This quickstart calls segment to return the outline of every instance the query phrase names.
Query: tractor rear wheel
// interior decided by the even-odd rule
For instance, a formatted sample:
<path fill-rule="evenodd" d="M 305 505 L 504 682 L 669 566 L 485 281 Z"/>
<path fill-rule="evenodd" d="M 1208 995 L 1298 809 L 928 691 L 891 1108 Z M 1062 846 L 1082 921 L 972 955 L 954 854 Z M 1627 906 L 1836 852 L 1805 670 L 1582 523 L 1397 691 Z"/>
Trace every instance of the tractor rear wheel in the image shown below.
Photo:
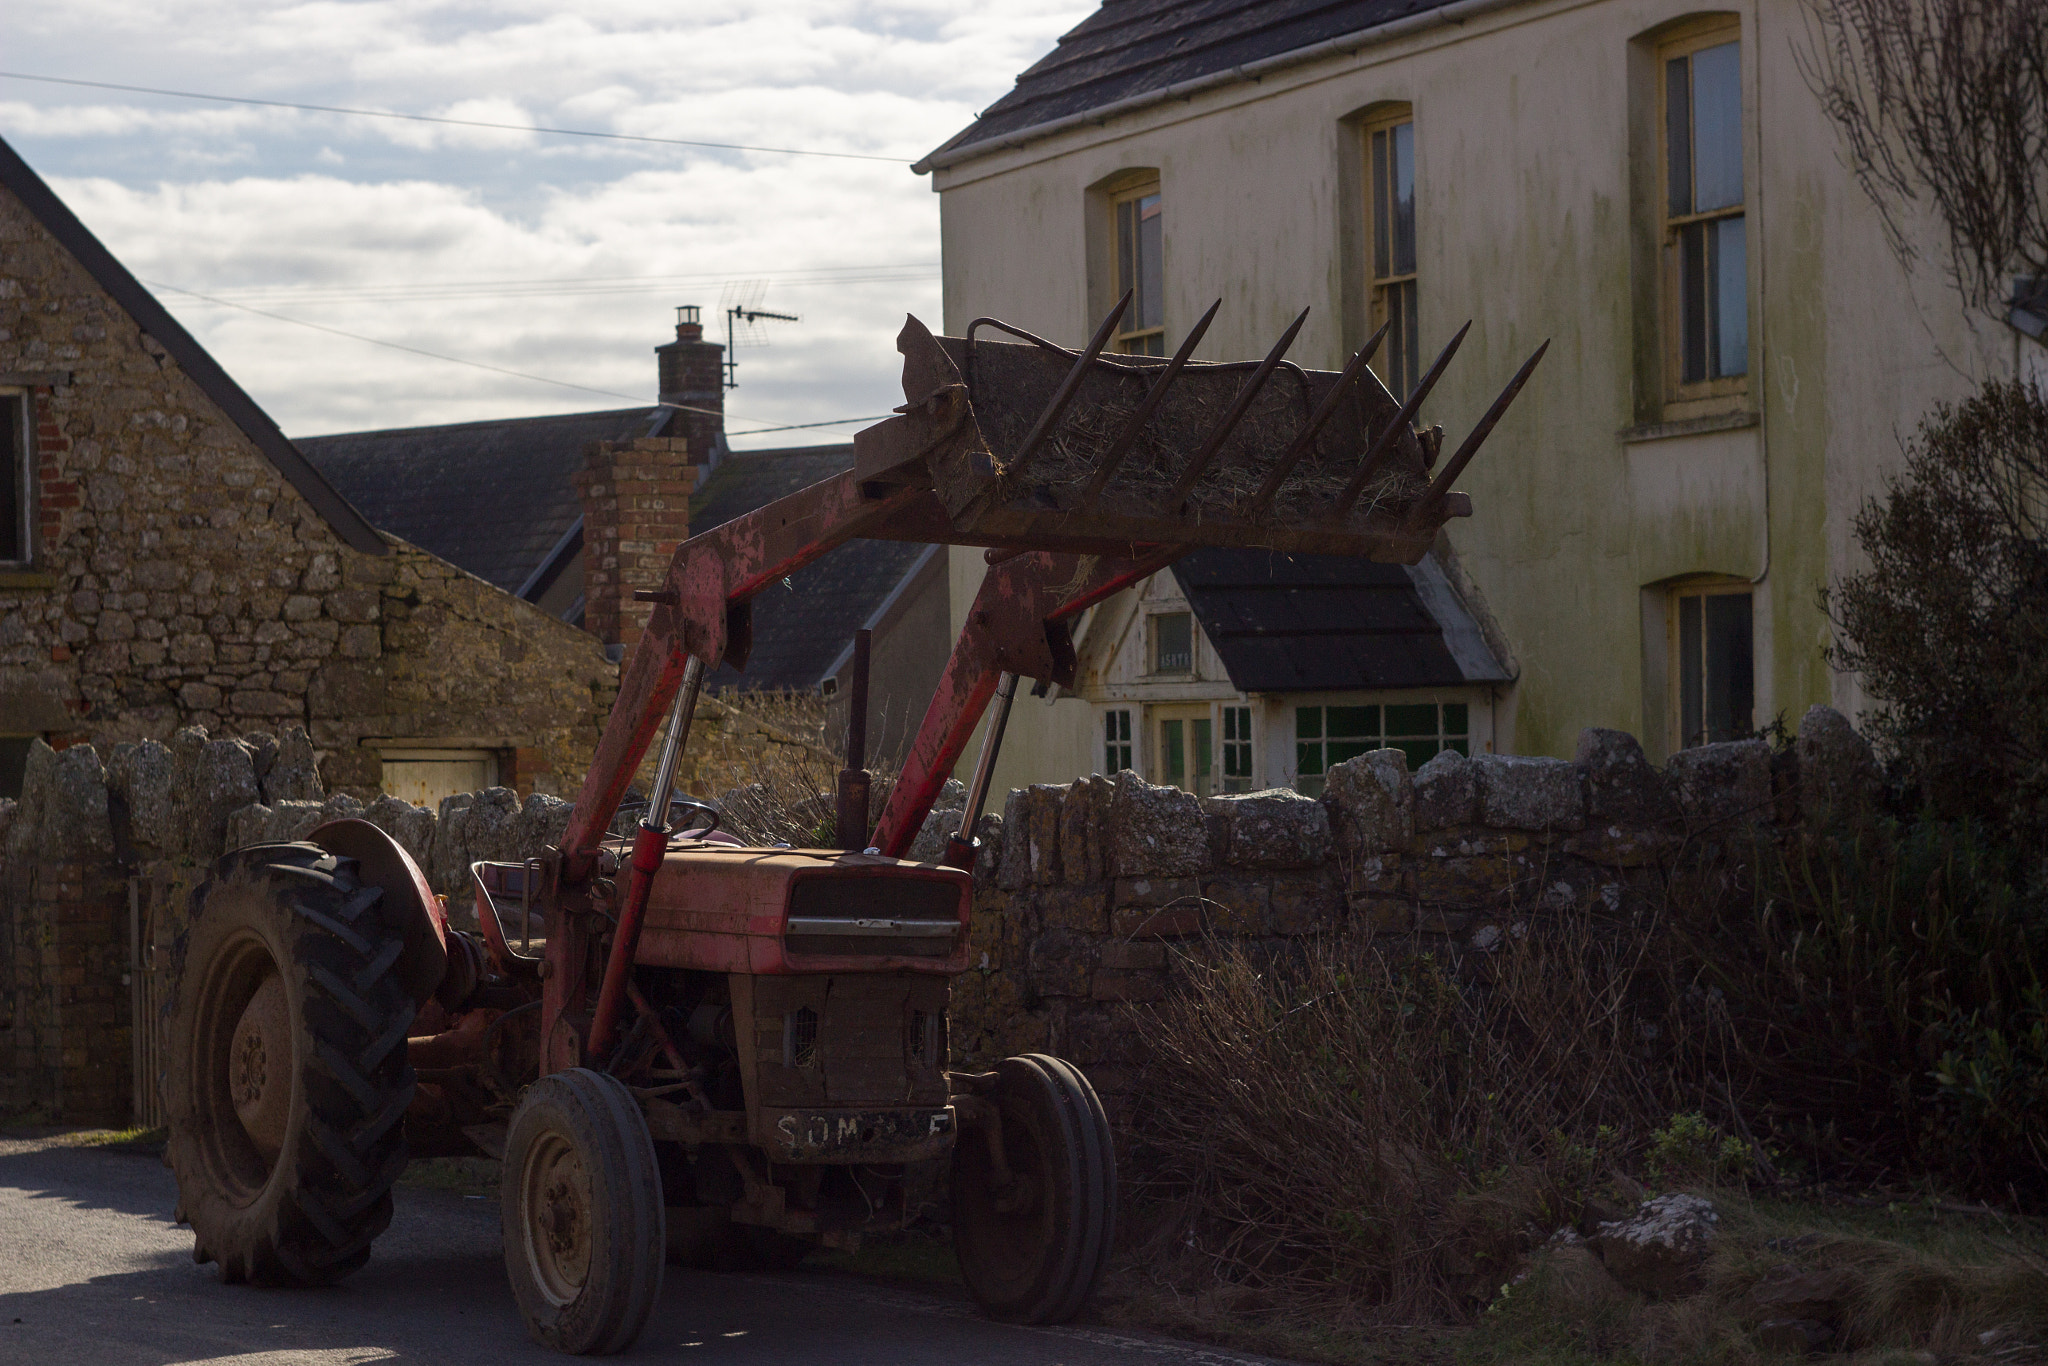
<path fill-rule="evenodd" d="M 1073 1318 L 1094 1290 L 1114 1240 L 1117 1183 L 1111 1135 L 1098 1097 L 1078 1068 L 1048 1055 L 1033 1054 L 1003 1060 L 989 1099 L 997 1112 L 1009 1182 L 997 1182 L 987 1137 L 974 1127 L 961 1132 L 953 1152 L 952 1195 L 955 1248 L 968 1291 L 991 1317 L 1008 1322 L 1057 1323 Z"/>
<path fill-rule="evenodd" d="M 390 1188 L 406 1164 L 402 1120 L 415 1088 L 404 1042 L 416 1008 L 397 980 L 396 965 L 404 946 L 401 928 L 384 923 L 381 889 L 359 883 L 354 862 L 305 843 L 244 850 L 231 867 L 200 890 L 174 1003 L 165 1093 L 169 1131 L 166 1159 L 179 1184 L 179 1219 L 193 1227 L 195 1261 L 218 1263 L 223 1281 L 307 1285 L 333 1283 L 360 1267 L 391 1216 Z"/>
<path fill-rule="evenodd" d="M 667 1250 L 663 1191 L 655 1149 L 637 1102 L 621 1081 L 589 1069 L 571 1068 L 547 1074 L 527 1090 L 508 1132 L 501 1193 L 505 1261 L 511 1286 L 532 1336 L 542 1344 L 575 1354 L 606 1354 L 624 1350 L 636 1340 L 659 1294 Z"/>

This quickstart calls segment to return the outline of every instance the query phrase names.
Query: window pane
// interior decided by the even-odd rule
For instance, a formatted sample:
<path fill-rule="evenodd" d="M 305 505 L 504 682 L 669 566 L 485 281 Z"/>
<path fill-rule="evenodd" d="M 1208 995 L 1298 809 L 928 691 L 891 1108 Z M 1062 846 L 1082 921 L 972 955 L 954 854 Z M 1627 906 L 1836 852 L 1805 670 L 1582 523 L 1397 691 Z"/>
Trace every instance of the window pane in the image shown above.
<path fill-rule="evenodd" d="M 1198 777 L 1207 777 L 1213 770 L 1213 731 L 1212 722 L 1207 719 L 1196 719 L 1191 722 L 1191 735 L 1193 750 L 1193 770 Z"/>
<path fill-rule="evenodd" d="M 1434 738 L 1438 732 L 1438 717 L 1436 704 L 1409 704 L 1387 707 L 1387 735 L 1404 737 L 1427 736 Z"/>
<path fill-rule="evenodd" d="M 1155 641 L 1154 672 L 1189 672 L 1192 667 L 1192 626 L 1190 614 L 1184 613 L 1158 615 L 1154 619 Z"/>
<path fill-rule="evenodd" d="M 1151 194 L 1137 201 L 1138 221 L 1138 296 L 1134 303 L 1135 325 L 1126 330 L 1163 326 L 1163 268 L 1161 203 L 1159 194 Z"/>
<path fill-rule="evenodd" d="M 1747 366 L 1746 247 L 1744 218 L 1740 215 L 1718 220 L 1711 224 L 1715 242 L 1713 254 L 1716 361 L 1716 376 L 1725 377 L 1745 374 Z"/>
<path fill-rule="evenodd" d="M 1324 771 L 1322 757 L 1322 745 L 1318 743 L 1297 743 L 1297 771 L 1302 778 L 1319 777 Z"/>
<path fill-rule="evenodd" d="M 1413 288 L 1412 282 L 1384 286 L 1383 304 L 1389 328 L 1385 364 L 1388 389 L 1395 397 L 1405 399 L 1410 390 L 1413 374 L 1410 358 L 1413 348 L 1408 297 Z"/>
<path fill-rule="evenodd" d="M 1459 703 L 1444 703 L 1441 710 L 1443 734 L 1447 736 L 1462 736 L 1469 732 L 1468 705 Z"/>
<path fill-rule="evenodd" d="M 1439 748 L 1437 741 L 1431 739 L 1402 741 L 1389 746 L 1404 751 L 1410 771 L 1419 768 L 1435 756 Z"/>
<path fill-rule="evenodd" d="M 1116 204 L 1117 220 L 1118 264 L 1117 291 L 1118 296 L 1135 288 L 1137 277 L 1135 215 L 1136 204 L 1127 200 Z M 1133 327 L 1125 330 L 1137 330 Z"/>
<path fill-rule="evenodd" d="M 1705 725 L 1709 741 L 1729 740 L 1748 735 L 1753 727 L 1752 601 L 1748 593 L 1728 593 L 1705 598 Z"/>
<path fill-rule="evenodd" d="M 1668 61 L 1666 67 L 1666 128 L 1669 213 L 1674 216 L 1692 213 L 1692 184 L 1689 74 L 1687 58 L 1681 57 Z"/>
<path fill-rule="evenodd" d="M 1708 233 L 1711 223 L 1694 223 L 1681 228 L 1678 235 L 1681 350 L 1681 378 L 1684 383 L 1696 383 L 1708 379 L 1707 254 Z"/>
<path fill-rule="evenodd" d="M 1680 746 L 1689 747 L 1702 743 L 1702 715 L 1701 600 L 1697 595 L 1679 598 L 1678 613 L 1680 700 Z"/>
<path fill-rule="evenodd" d="M 1297 738 L 1303 740 L 1319 739 L 1323 733 L 1322 707 L 1299 707 L 1295 710 Z"/>
<path fill-rule="evenodd" d="M 1390 275 L 1390 247 L 1387 131 L 1382 130 L 1372 133 L 1371 199 L 1374 217 L 1374 275 L 1380 279 Z"/>
<path fill-rule="evenodd" d="M 1694 212 L 1736 206 L 1743 202 L 1741 127 L 1740 63 L 1739 43 L 1731 42 L 1691 54 Z"/>
<path fill-rule="evenodd" d="M 1412 280 L 1400 286 L 1400 299 L 1403 318 L 1401 334 L 1402 375 L 1399 396 L 1405 400 L 1418 380 L 1420 367 L 1417 284 Z"/>
<path fill-rule="evenodd" d="M 1397 275 L 1412 274 L 1416 269 L 1413 146 L 1413 123 L 1404 123 L 1391 130 L 1392 162 L 1391 204 L 1392 210 L 1392 273 Z"/>
<path fill-rule="evenodd" d="M 1379 747 L 1377 738 L 1370 740 L 1329 741 L 1325 746 L 1325 758 L 1327 765 L 1332 767 L 1346 760 L 1370 752 Z"/>
<path fill-rule="evenodd" d="M 28 557 L 24 512 L 25 502 L 27 454 L 24 448 L 22 409 L 25 403 L 19 396 L 0 396 L 0 448 L 0 561 L 26 561 Z"/>
<path fill-rule="evenodd" d="M 1164 720 L 1160 725 L 1161 757 L 1163 761 L 1163 781 L 1166 785 L 1186 788 L 1186 756 L 1183 744 L 1183 723 L 1178 720 Z"/>
<path fill-rule="evenodd" d="M 1377 739 L 1380 733 L 1378 706 L 1329 707 L 1326 714 L 1327 726 L 1326 734 L 1335 737 Z"/>
<path fill-rule="evenodd" d="M 1452 750 L 1461 755 L 1469 757 L 1470 752 L 1467 738 L 1453 738 L 1443 741 L 1442 748 L 1446 750 Z"/>

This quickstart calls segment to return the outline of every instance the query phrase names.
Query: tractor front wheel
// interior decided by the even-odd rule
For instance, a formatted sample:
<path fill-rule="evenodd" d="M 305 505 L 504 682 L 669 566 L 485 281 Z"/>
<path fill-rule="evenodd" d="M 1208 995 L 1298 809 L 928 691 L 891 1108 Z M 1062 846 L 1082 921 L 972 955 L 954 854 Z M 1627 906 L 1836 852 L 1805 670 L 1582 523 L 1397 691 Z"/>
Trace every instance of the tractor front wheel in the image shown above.
<path fill-rule="evenodd" d="M 663 1190 L 654 1146 L 635 1098 L 618 1079 L 589 1069 L 569 1068 L 545 1076 L 527 1090 L 508 1132 L 501 1189 L 504 1253 L 510 1284 L 532 1336 L 542 1344 L 575 1354 L 606 1354 L 624 1350 L 636 1340 L 659 1294 L 667 1250 Z"/>
<path fill-rule="evenodd" d="M 245 850 L 199 894 L 174 1004 L 165 1092 L 169 1130 L 166 1158 L 179 1187 L 179 1218 L 194 1229 L 194 1260 L 218 1263 L 225 1282 L 316 1285 L 334 1282 L 360 1267 L 391 1216 L 390 1188 L 406 1164 L 402 1121 L 415 1087 L 404 1044 L 416 1009 L 396 978 L 403 931 L 384 922 L 381 890 L 358 882 L 355 863 L 309 844 L 283 844 Z"/>
<path fill-rule="evenodd" d="M 994 1149 L 981 1125 L 965 1128 L 956 1141 L 951 1175 L 955 1249 L 969 1293 L 991 1317 L 1004 1321 L 1037 1324 L 1065 1322 L 1079 1312 L 1096 1285 L 1114 1240 L 1117 1177 L 1111 1135 L 1098 1096 L 1078 1068 L 1049 1055 L 1033 1054 L 1003 1060 L 988 1099 L 993 1105 L 1007 1177 L 996 1167 Z"/>

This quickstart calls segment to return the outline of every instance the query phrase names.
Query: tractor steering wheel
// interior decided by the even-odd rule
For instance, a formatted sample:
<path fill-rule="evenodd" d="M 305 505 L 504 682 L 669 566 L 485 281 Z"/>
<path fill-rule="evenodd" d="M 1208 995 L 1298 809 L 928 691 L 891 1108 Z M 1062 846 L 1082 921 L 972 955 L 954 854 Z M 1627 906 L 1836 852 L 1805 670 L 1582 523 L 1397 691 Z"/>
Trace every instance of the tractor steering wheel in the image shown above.
<path fill-rule="evenodd" d="M 708 817 L 708 824 L 702 827 L 702 833 L 699 837 L 707 836 L 717 829 L 723 816 L 720 809 L 711 803 L 688 797 L 672 796 L 669 803 L 671 816 L 677 806 L 687 807 L 703 813 Z M 677 833 L 672 826 L 668 833 Z"/>

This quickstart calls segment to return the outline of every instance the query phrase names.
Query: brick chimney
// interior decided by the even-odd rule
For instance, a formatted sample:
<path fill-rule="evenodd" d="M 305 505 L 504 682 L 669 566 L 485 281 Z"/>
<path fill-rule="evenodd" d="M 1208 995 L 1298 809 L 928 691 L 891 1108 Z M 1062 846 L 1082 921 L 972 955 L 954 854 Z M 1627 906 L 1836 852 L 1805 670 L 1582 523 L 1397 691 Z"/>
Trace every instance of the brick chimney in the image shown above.
<path fill-rule="evenodd" d="M 689 535 L 689 507 L 698 467 L 708 465 L 722 449 L 723 346 L 704 341 L 696 306 L 680 307 L 675 341 L 657 348 L 660 400 L 694 409 L 673 411 L 664 430 L 671 435 L 594 443 L 574 480 L 584 515 L 584 626 L 620 655 L 640 638 L 652 605 L 633 601 L 633 590 L 660 585 L 677 545 Z"/>
<path fill-rule="evenodd" d="M 667 431 L 687 437 L 700 465 L 710 465 L 723 451 L 724 346 L 704 340 L 698 306 L 679 306 L 675 341 L 656 348 L 659 368 L 659 397 L 662 402 L 686 406 L 673 414 Z"/>

